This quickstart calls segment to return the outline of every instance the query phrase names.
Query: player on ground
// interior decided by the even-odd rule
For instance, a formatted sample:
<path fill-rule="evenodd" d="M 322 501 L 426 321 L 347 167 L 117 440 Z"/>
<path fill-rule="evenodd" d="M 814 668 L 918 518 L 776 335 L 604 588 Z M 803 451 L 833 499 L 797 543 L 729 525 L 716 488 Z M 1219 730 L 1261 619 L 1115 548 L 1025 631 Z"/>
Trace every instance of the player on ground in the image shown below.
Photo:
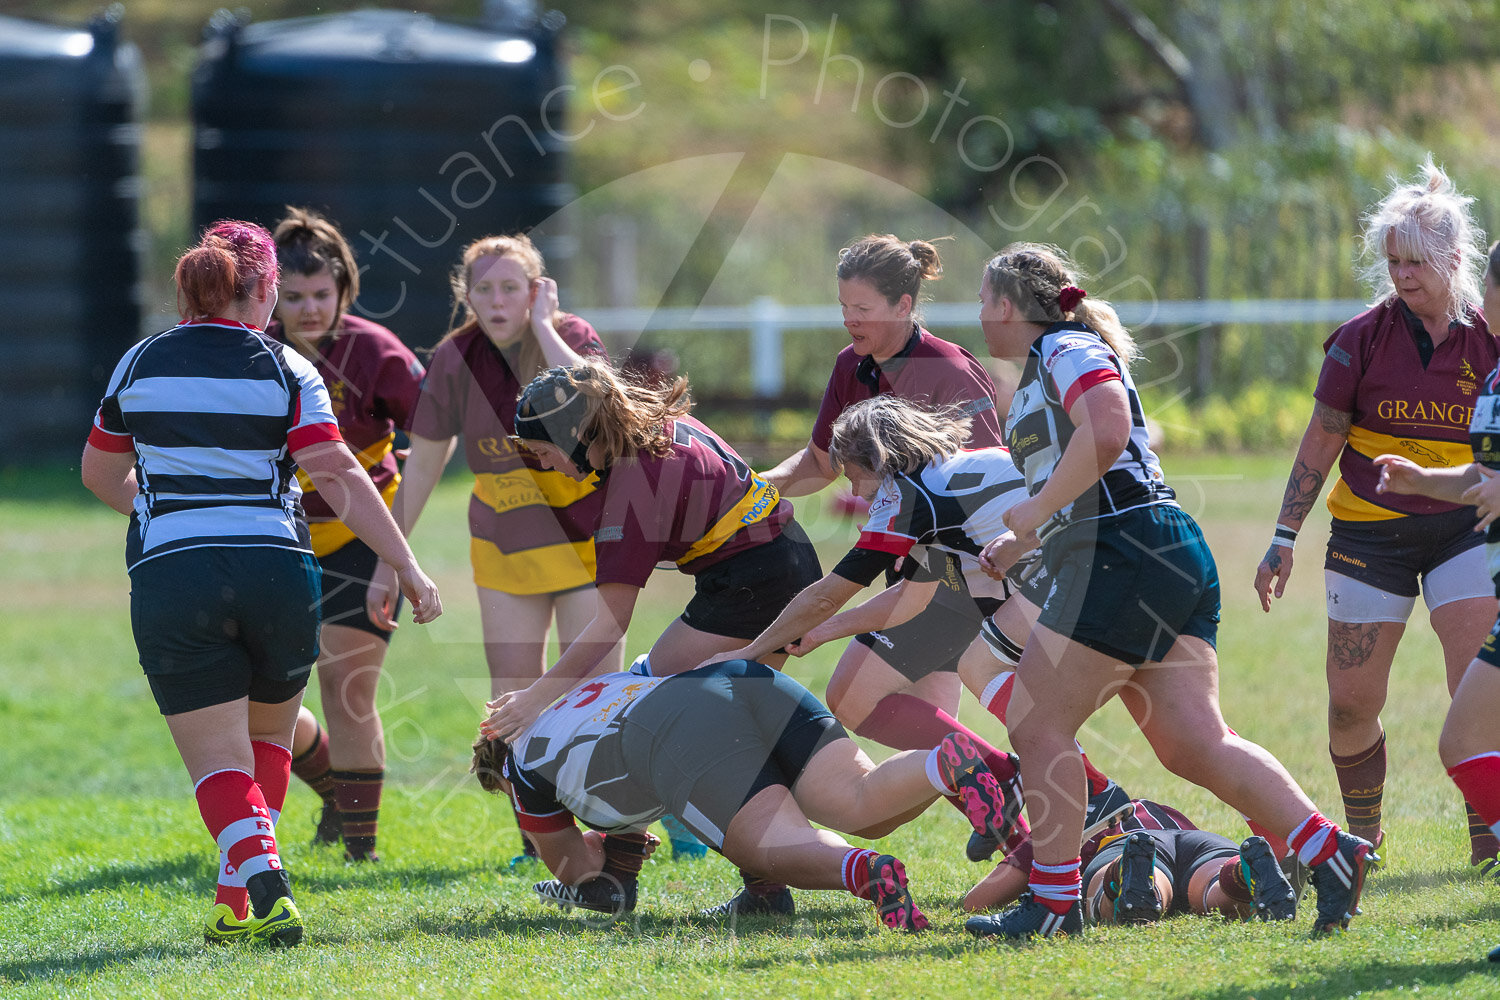
<path fill-rule="evenodd" d="M 620 914 L 635 904 L 635 887 L 627 852 L 608 847 L 613 835 L 637 833 L 668 811 L 678 816 L 705 842 L 747 871 L 806 889 L 843 889 L 872 902 L 885 924 L 911 933 L 925 929 L 928 921 L 913 901 L 902 862 L 890 855 L 850 846 L 834 829 L 863 838 L 880 838 L 923 811 L 937 796 L 962 794 L 983 802 L 983 816 L 996 819 L 1006 811 L 1003 795 L 977 752 L 960 733 L 944 737 L 935 750 L 899 753 L 875 766 L 827 709 L 797 681 L 762 664 L 732 660 L 662 678 L 615 673 L 581 681 L 519 735 L 493 714 L 483 723 L 474 766 L 486 788 L 497 771 L 508 779 L 518 814 L 558 881 L 536 886 L 545 899 Z M 574 817 L 607 837 L 578 831 Z M 995 836 L 1000 830 L 985 822 L 975 827 Z"/>

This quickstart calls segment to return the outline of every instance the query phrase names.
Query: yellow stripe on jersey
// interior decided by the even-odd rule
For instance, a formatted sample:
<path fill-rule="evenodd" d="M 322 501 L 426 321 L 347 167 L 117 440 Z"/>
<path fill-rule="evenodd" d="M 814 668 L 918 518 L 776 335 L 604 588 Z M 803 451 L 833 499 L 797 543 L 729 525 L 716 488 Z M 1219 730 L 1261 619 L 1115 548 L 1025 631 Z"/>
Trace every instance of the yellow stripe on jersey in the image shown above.
<path fill-rule="evenodd" d="M 1430 468 L 1457 467 L 1468 464 L 1472 458 L 1472 448 L 1468 442 L 1453 442 L 1385 434 L 1353 426 L 1348 435 L 1348 446 L 1370 460 L 1383 454 L 1397 454 L 1408 458 L 1419 465 Z M 1328 496 L 1327 507 L 1334 518 L 1351 521 L 1373 521 L 1394 519 L 1406 515 L 1371 502 L 1356 495 L 1341 477 Z"/>
<path fill-rule="evenodd" d="M 752 480 L 751 488 L 731 510 L 717 521 L 675 564 L 682 566 L 719 548 L 744 527 L 762 520 L 775 510 L 780 498 L 776 487 L 756 476 Z"/>
<path fill-rule="evenodd" d="M 395 438 L 394 433 L 389 434 L 356 453 L 355 458 L 367 472 L 379 464 L 393 450 Z M 318 492 L 312 481 L 302 469 L 297 468 L 297 478 L 304 494 L 308 494 Z M 387 497 L 388 507 L 390 501 Z"/>
<path fill-rule="evenodd" d="M 339 519 L 312 523 L 308 526 L 314 555 L 321 558 L 336 551 L 356 538 L 356 534 Z M 380 493 L 385 503 L 389 509 L 402 477 L 397 473 Z M 303 474 L 299 471 L 299 477 Z"/>
<path fill-rule="evenodd" d="M 598 486 L 598 475 L 591 474 L 589 478 L 581 482 L 555 470 L 533 470 L 523 467 L 503 473 L 477 473 L 473 493 L 482 502 L 498 513 L 524 506 L 543 505 L 555 508 L 567 507 L 593 492 Z"/>
<path fill-rule="evenodd" d="M 525 595 L 557 593 L 594 583 L 596 568 L 594 543 L 592 539 L 574 543 L 560 543 L 508 554 L 501 551 L 494 543 L 470 537 L 470 551 L 474 581 L 478 586 L 510 594 Z"/>
<path fill-rule="evenodd" d="M 1472 462 L 1472 448 L 1467 439 L 1455 442 L 1413 437 L 1403 437 L 1379 433 L 1353 426 L 1348 435 L 1348 445 L 1360 454 L 1372 459 L 1383 454 L 1397 454 L 1409 458 L 1417 464 L 1427 468 L 1460 467 Z"/>
<path fill-rule="evenodd" d="M 1384 508 L 1358 497 L 1341 477 L 1336 482 L 1326 502 L 1327 507 L 1334 518 L 1349 521 L 1373 521 L 1386 520 L 1407 516 L 1403 513 Z"/>

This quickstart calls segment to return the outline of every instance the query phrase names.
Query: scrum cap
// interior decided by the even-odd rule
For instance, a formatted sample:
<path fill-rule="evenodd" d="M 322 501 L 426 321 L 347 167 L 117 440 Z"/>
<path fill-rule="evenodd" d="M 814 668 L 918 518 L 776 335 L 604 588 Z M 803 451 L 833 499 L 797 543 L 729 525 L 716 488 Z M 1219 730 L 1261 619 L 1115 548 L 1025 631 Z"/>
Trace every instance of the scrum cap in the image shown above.
<path fill-rule="evenodd" d="M 585 368 L 553 367 L 540 374 L 527 385 L 518 399 L 515 426 L 516 436 L 522 439 L 546 441 L 564 451 L 579 470 L 586 475 L 594 470 L 587 458 L 588 442 L 584 441 L 582 429 L 587 413 L 587 400 L 574 383 L 590 379 L 591 373 Z"/>

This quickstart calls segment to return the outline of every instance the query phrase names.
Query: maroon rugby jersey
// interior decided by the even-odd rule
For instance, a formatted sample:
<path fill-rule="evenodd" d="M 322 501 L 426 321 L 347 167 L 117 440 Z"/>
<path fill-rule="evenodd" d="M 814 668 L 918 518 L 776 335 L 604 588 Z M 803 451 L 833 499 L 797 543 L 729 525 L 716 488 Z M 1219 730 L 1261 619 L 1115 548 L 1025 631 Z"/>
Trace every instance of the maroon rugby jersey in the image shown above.
<path fill-rule="evenodd" d="M 833 421 L 849 406 L 881 394 L 894 395 L 920 404 L 957 407 L 973 420 L 967 449 L 1004 446 L 993 382 L 980 362 L 962 347 L 933 336 L 924 329 L 914 326 L 910 339 L 898 354 L 878 365 L 871 357 L 859 355 L 848 345 L 838 355 L 819 410 L 811 438 L 812 444 L 826 453 L 831 442 Z"/>
<path fill-rule="evenodd" d="M 1424 369 L 1408 309 L 1394 296 L 1341 325 L 1324 344 L 1326 354 L 1314 397 L 1332 409 L 1353 414 L 1352 426 L 1339 460 L 1340 479 L 1328 497 L 1328 508 L 1336 519 L 1365 521 L 1387 519 L 1405 515 L 1449 512 L 1462 506 L 1421 496 L 1374 492 L 1379 472 L 1372 460 L 1383 453 L 1400 454 L 1425 467 L 1455 467 L 1471 462 L 1469 427 L 1480 382 L 1500 358 L 1500 349 L 1481 315 L 1468 324 L 1452 323 L 1447 338 L 1437 346 Z"/>
<path fill-rule="evenodd" d="M 731 447 L 699 421 L 689 416 L 666 424 L 673 443 L 671 453 L 660 458 L 643 451 L 638 458 L 615 462 L 599 490 L 605 499 L 595 538 L 598 582 L 644 586 L 657 562 L 674 561 L 684 573 L 695 574 L 737 553 L 774 540 L 792 515 L 792 508 L 772 486 L 757 476 Z"/>
<path fill-rule="evenodd" d="M 411 430 L 417 436 L 441 442 L 462 434 L 467 465 L 477 478 L 469 516 L 471 536 L 492 542 L 506 553 L 589 539 L 597 522 L 598 494 L 588 485 L 565 491 L 573 502 L 553 506 L 544 499 L 538 479 L 550 484 L 562 475 L 541 470 L 534 457 L 515 448 L 510 442 L 521 384 L 503 353 L 478 327 L 441 343 L 432 356 Z M 607 351 L 593 327 L 577 315 L 562 314 L 555 328 L 565 343 L 580 355 L 607 357 Z"/>
<path fill-rule="evenodd" d="M 345 312 L 335 330 L 319 344 L 314 363 L 326 386 L 342 437 L 388 503 L 399 477 L 394 451 L 394 431 L 409 429 L 420 391 L 424 368 L 409 348 L 388 328 Z M 330 554 L 353 538 L 352 532 L 337 523 L 338 517 L 306 476 L 298 473 L 303 489 L 302 505 L 312 527 L 313 549 L 318 556 Z M 281 322 L 273 321 L 266 332 L 282 342 L 289 343 Z"/>

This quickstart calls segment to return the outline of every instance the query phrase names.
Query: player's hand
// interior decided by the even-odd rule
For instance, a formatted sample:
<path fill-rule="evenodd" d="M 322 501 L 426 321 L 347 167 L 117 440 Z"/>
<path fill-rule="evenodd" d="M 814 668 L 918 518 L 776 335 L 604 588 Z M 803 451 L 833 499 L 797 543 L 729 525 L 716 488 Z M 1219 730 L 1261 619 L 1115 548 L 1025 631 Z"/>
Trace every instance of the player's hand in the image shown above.
<path fill-rule="evenodd" d="M 821 625 L 809 630 L 802 636 L 783 647 L 783 651 L 789 655 L 797 657 L 804 657 L 827 642 L 832 638 L 840 638 L 828 635 Z"/>
<path fill-rule="evenodd" d="M 1026 539 L 1019 539 L 1013 531 L 1008 531 L 989 542 L 982 551 L 979 560 L 980 567 L 990 577 L 997 580 L 1004 579 L 1007 573 L 1021 558 L 1037 548 L 1040 544 L 1034 533 Z"/>
<path fill-rule="evenodd" d="M 1262 607 L 1265 612 L 1270 612 L 1273 594 L 1276 599 L 1282 598 L 1293 564 L 1293 550 L 1290 546 L 1271 545 L 1257 568 L 1254 585 Z"/>
<path fill-rule="evenodd" d="M 400 591 L 396 570 L 382 560 L 377 565 L 366 592 L 365 608 L 370 621 L 377 627 L 386 631 L 393 631 L 399 627 L 394 617 L 396 596 Z"/>
<path fill-rule="evenodd" d="M 1475 527 L 1475 531 L 1486 531 L 1500 513 L 1500 478 L 1496 472 L 1476 463 L 1473 467 L 1478 473 L 1480 478 L 1478 483 L 1468 488 L 1462 495 L 1462 500 L 1475 506 L 1479 516 L 1479 520 Z"/>
<path fill-rule="evenodd" d="M 749 646 L 713 654 L 692 669 L 696 669 L 732 660 L 742 659 L 754 662 L 760 662 L 749 655 Z"/>
<path fill-rule="evenodd" d="M 545 276 L 537 279 L 532 283 L 531 322 L 534 330 L 540 325 L 551 326 L 553 317 L 560 307 L 558 287 L 554 279 Z"/>
<path fill-rule="evenodd" d="M 424 573 L 414 560 L 406 566 L 396 571 L 396 578 L 401 590 L 411 605 L 413 621 L 419 624 L 428 624 L 442 614 L 442 605 L 436 584 Z"/>
<path fill-rule="evenodd" d="M 547 704 L 529 688 L 508 692 L 487 703 L 486 707 L 490 714 L 480 725 L 480 732 L 491 740 L 498 739 L 511 743 L 528 729 L 535 721 Z"/>
<path fill-rule="evenodd" d="M 1017 538 L 1024 541 L 1035 540 L 1037 531 L 1045 524 L 1051 515 L 1043 506 L 1037 497 L 1029 497 L 1013 506 L 1003 514 L 1003 522 Z"/>
<path fill-rule="evenodd" d="M 1382 454 L 1372 461 L 1381 471 L 1375 487 L 1377 493 L 1409 494 L 1422 492 L 1421 485 L 1425 470 L 1414 462 L 1403 456 L 1392 454 Z"/>

